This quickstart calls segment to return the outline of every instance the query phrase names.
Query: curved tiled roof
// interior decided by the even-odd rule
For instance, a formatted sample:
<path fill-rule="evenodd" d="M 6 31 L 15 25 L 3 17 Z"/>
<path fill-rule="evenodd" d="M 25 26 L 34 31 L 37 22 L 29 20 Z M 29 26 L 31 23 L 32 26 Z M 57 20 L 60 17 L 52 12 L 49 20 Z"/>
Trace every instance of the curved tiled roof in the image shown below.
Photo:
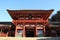
<path fill-rule="evenodd" d="M 18 14 L 18 16 L 23 13 L 24 14 L 32 13 L 33 14 L 39 14 L 44 15 L 42 16 L 46 18 L 44 19 L 48 19 L 48 18 L 53 11 L 54 10 L 7 10 L 11 17 L 14 19 L 14 16 L 15 18 Z M 16 15 L 16 16 L 15 17 L 15 15 Z"/>

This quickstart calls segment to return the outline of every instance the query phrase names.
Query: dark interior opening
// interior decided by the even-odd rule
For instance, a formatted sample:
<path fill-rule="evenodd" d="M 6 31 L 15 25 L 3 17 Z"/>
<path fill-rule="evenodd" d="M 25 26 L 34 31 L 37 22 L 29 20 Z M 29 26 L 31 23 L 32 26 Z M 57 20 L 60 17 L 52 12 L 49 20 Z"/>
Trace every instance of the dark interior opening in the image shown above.
<path fill-rule="evenodd" d="M 12 25 L 8 34 L 9 37 L 14 37 L 15 35 L 15 29 L 16 29 L 15 25 Z"/>
<path fill-rule="evenodd" d="M 2 32 L 6 34 L 9 30 L 8 27 L 3 27 L 2 30 Z"/>
<path fill-rule="evenodd" d="M 60 37 L 60 30 L 57 30 L 57 37 Z"/>
<path fill-rule="evenodd" d="M 26 31 L 26 37 L 34 37 L 34 31 Z"/>
<path fill-rule="evenodd" d="M 35 30 L 33 29 L 26 29 L 26 37 L 34 37 L 35 35 Z"/>

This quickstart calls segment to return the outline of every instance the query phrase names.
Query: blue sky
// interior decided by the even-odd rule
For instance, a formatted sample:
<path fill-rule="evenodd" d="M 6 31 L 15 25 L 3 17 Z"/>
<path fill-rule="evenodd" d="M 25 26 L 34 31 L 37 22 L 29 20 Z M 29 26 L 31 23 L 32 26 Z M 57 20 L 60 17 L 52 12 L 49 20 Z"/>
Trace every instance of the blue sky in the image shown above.
<path fill-rule="evenodd" d="M 13 10 L 20 10 L 25 9 L 23 10 L 28 9 L 41 9 L 39 10 L 43 9 L 42 10 L 46 9 L 44 10 L 54 9 L 54 11 L 50 17 L 54 14 L 56 14 L 57 11 L 60 10 L 60 0 L 0 0 L 0 22 L 5 21 L 12 21 L 12 19 L 6 10 L 8 9 Z"/>

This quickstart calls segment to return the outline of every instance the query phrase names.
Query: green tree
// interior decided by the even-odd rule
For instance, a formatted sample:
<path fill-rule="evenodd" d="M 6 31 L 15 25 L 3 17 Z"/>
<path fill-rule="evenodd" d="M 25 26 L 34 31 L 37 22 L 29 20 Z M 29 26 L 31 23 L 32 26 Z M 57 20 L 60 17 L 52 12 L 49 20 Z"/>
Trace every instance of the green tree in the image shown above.
<path fill-rule="evenodd" d="M 51 19 L 51 21 L 60 21 L 60 11 L 58 11 L 57 14 L 53 15 Z"/>

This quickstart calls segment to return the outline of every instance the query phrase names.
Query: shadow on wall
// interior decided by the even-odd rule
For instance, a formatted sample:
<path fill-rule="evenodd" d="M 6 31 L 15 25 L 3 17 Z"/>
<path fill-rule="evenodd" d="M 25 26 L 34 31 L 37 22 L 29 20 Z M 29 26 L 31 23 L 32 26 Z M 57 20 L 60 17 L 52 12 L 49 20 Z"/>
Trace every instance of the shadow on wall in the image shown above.
<path fill-rule="evenodd" d="M 44 37 L 43 38 L 39 38 L 36 40 L 60 40 L 60 37 Z"/>

